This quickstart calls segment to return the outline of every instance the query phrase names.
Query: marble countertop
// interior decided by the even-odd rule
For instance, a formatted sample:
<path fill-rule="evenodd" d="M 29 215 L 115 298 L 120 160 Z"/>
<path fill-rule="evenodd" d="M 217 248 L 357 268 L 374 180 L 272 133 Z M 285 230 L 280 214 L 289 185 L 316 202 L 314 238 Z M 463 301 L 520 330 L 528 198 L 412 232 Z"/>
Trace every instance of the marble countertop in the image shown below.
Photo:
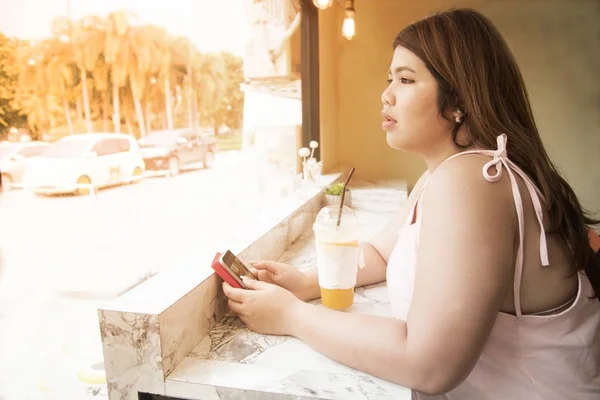
<path fill-rule="evenodd" d="M 166 378 L 165 391 L 167 396 L 203 400 L 240 398 L 251 399 L 410 399 L 410 390 L 342 365 L 327 358 L 295 338 L 257 334 L 247 329 L 237 317 L 227 314 Z M 361 240 L 366 240 L 379 230 L 407 198 L 407 190 L 405 184 L 396 181 L 380 182 L 362 182 L 353 189 L 352 207 L 356 212 L 361 228 Z M 356 288 L 354 305 L 345 312 L 365 313 L 391 317 L 386 285 L 382 283 L 364 288 Z M 313 233 L 310 228 L 298 238 L 279 260 L 302 269 L 316 264 Z"/>

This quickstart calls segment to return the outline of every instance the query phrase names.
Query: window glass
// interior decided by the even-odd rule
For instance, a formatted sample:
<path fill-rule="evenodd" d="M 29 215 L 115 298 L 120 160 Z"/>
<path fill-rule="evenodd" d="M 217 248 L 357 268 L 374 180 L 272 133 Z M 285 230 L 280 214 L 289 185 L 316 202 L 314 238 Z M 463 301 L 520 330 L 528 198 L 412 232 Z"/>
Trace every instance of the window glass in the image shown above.
<path fill-rule="evenodd" d="M 96 152 L 98 156 L 103 156 L 118 153 L 121 151 L 120 143 L 120 139 L 103 139 L 99 141 L 94 147 L 94 151 Z"/>
<path fill-rule="evenodd" d="M 19 154 L 27 158 L 28 157 L 38 156 L 42 152 L 47 148 L 47 146 L 39 145 L 30 145 L 32 146 L 27 146 L 19 151 Z"/>
<path fill-rule="evenodd" d="M 303 142 L 302 71 L 299 0 L 170 1 L 168 14 L 161 2 L 128 0 L 104 2 L 32 0 L 4 9 L 5 20 L 19 20 L 17 24 L 0 26 L 0 76 L 7 92 L 15 95 L 8 103 L 15 110 L 1 109 L 0 140 L 20 142 L 24 137 L 49 143 L 42 156 L 28 163 L 22 175 L 24 189 L 4 192 L 0 213 L 0 374 L 5 363 L 13 378 L 0 384 L 0 398 L 83 398 L 68 389 L 82 386 L 77 373 L 103 360 L 96 309 L 155 274 L 175 268 L 209 268 L 214 255 L 254 232 L 250 230 L 266 217 L 273 219 L 278 204 L 290 200 L 298 188 L 298 144 Z M 24 359 L 35 366 L 25 374 L 11 374 L 10 365 L 21 365 Z M 139 147 L 120 137 L 109 138 L 110 133 L 128 135 Z M 183 136 L 198 145 L 180 145 L 177 139 Z M 0 158 L 11 146 L 0 144 Z M 30 17 L 29 6 L 37 10 L 34 22 Z M 82 72 L 80 57 L 85 58 L 85 68 Z M 100 186 L 90 192 L 89 184 Z"/>
<path fill-rule="evenodd" d="M 126 152 L 130 150 L 131 145 L 129 140 L 125 139 L 116 139 L 116 140 L 118 143 L 118 147 L 120 152 Z"/>

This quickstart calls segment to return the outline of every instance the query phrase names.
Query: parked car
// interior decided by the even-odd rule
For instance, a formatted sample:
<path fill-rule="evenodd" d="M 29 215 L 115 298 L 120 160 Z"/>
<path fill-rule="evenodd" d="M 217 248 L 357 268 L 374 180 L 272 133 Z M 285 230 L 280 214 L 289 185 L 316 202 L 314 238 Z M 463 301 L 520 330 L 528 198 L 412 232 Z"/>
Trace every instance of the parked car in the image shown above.
<path fill-rule="evenodd" d="M 3 184 L 6 189 L 10 189 L 13 185 L 18 185 L 22 183 L 23 174 L 26 169 L 28 164 L 32 158 L 38 156 L 51 145 L 49 143 L 38 141 L 32 142 L 4 142 L 0 143 L 0 171 Z"/>
<path fill-rule="evenodd" d="M 167 172 L 170 176 L 177 175 L 183 167 L 202 162 L 204 168 L 211 168 L 214 160 L 214 155 L 216 151 L 216 139 L 212 131 L 208 132 L 201 129 L 176 129 L 172 130 L 156 131 L 139 140 L 142 156 L 144 160 L 146 170 Z"/>
<path fill-rule="evenodd" d="M 65 193 L 88 194 L 91 187 L 100 188 L 125 183 L 139 182 L 143 179 L 144 165 L 137 142 L 133 136 L 113 133 L 93 133 L 67 136 L 54 143 L 29 165 L 24 177 L 24 184 L 37 193 Z"/>

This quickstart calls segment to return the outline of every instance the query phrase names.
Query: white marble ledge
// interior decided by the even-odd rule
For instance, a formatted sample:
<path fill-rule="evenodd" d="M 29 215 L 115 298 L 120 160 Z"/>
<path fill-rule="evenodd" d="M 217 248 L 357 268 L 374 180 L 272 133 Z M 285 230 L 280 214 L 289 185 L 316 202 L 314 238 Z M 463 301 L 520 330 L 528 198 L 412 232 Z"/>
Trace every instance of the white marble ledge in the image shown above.
<path fill-rule="evenodd" d="M 183 360 L 165 380 L 165 394 L 169 396 L 204 400 L 237 398 L 252 399 L 341 399 L 346 400 L 361 399 L 410 399 L 410 390 L 342 365 L 323 356 L 295 338 L 257 334 L 248 330 L 236 316 L 227 315 L 209 333 Z M 362 229 L 361 240 L 366 240 L 380 229 L 406 198 L 406 189 L 400 185 L 367 182 L 357 184 L 353 196 L 353 207 L 357 213 Z M 390 316 L 391 312 L 385 283 L 356 289 L 354 305 L 347 311 L 385 316 Z M 313 231 L 309 229 L 278 259 L 302 269 L 316 264 Z"/>
<path fill-rule="evenodd" d="M 111 311 L 158 315 L 166 310 L 196 287 L 213 275 L 213 271 L 209 266 L 205 268 L 198 268 L 198 262 L 202 259 L 198 253 L 189 257 L 193 260 L 192 265 L 175 266 L 160 273 L 130 290 L 119 297 L 103 305 L 102 309 Z M 230 235 L 228 245 L 230 250 L 237 254 L 256 244 L 257 239 L 269 234 L 279 227 L 281 222 L 303 209 L 312 199 L 318 197 L 322 189 L 316 187 L 305 189 L 294 195 L 273 203 L 268 215 L 263 215 L 246 223 L 243 229 L 238 229 Z M 324 186 L 329 185 L 347 174 L 349 167 L 345 166 L 340 166 L 330 173 L 322 176 L 320 182 Z M 396 185 L 402 189 L 403 181 L 397 181 Z M 208 261 L 212 260 L 213 248 Z"/>

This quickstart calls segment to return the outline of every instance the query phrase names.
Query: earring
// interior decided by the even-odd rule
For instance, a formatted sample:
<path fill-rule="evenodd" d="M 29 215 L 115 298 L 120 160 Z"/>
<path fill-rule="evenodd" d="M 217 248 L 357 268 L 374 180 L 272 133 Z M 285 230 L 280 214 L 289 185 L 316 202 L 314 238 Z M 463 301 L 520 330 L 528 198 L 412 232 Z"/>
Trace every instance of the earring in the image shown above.
<path fill-rule="evenodd" d="M 459 109 L 456 110 L 455 121 L 457 124 L 462 122 L 463 114 L 461 110 Z"/>

